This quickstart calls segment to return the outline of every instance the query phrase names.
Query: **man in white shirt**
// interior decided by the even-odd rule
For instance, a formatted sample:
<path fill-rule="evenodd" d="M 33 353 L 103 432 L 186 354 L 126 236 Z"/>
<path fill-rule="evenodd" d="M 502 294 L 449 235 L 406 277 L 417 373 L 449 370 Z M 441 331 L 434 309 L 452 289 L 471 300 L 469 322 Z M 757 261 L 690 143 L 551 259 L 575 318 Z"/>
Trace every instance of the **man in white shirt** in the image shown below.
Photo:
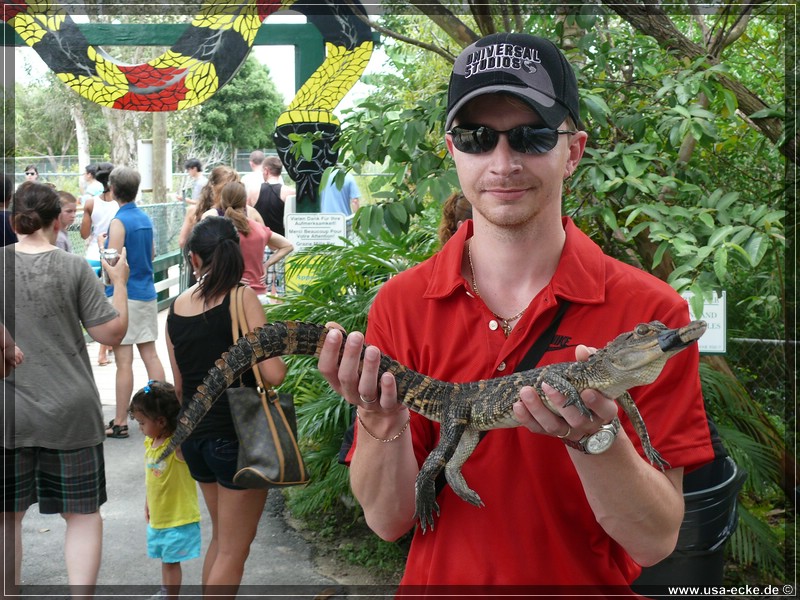
<path fill-rule="evenodd" d="M 259 194 L 262 184 L 266 181 L 263 172 L 263 164 L 265 156 L 262 150 L 256 150 L 250 153 L 249 163 L 252 171 L 242 176 L 242 182 L 245 186 L 247 191 L 247 202 L 249 206 L 254 206 Z"/>

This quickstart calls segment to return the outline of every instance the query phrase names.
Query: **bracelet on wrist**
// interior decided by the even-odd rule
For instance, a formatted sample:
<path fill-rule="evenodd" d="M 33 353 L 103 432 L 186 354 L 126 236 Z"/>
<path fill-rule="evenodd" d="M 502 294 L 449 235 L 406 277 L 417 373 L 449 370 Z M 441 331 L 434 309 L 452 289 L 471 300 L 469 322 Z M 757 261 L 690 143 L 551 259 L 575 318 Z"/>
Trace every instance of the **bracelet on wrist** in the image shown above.
<path fill-rule="evenodd" d="M 356 416 L 358 420 L 360 427 L 366 432 L 368 436 L 377 441 L 383 443 L 389 443 L 394 441 L 401 437 L 408 427 L 410 423 L 411 417 L 409 412 L 408 418 L 398 433 L 391 437 L 386 439 L 380 438 L 371 433 L 364 423 L 357 409 L 356 411 Z"/>

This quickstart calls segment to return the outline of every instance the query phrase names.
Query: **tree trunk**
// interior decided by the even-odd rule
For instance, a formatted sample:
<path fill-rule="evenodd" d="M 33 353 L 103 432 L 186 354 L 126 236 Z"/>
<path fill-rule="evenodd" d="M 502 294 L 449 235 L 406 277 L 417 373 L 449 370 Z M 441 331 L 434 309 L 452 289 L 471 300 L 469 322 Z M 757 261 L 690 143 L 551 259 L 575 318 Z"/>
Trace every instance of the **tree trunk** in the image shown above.
<path fill-rule="evenodd" d="M 167 141 L 167 114 L 163 112 L 154 112 L 152 115 L 152 203 L 165 202 L 167 189 L 166 181 Z"/>
<path fill-rule="evenodd" d="M 82 194 L 85 189 L 85 180 L 83 174 L 86 166 L 90 163 L 89 138 L 83 110 L 80 104 L 77 103 L 70 107 L 70 111 L 73 122 L 74 122 L 77 142 L 79 179 L 79 188 Z"/>
<path fill-rule="evenodd" d="M 116 166 L 135 166 L 135 149 L 134 128 L 130 122 L 125 111 L 103 107 L 102 111 L 105 117 L 111 143 L 111 162 Z"/>

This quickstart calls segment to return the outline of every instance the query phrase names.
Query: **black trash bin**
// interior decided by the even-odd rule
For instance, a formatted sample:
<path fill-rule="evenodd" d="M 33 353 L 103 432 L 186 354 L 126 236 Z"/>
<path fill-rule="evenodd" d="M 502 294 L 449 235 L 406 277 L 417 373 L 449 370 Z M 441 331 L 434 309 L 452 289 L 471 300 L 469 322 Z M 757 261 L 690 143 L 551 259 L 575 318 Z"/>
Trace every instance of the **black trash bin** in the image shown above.
<path fill-rule="evenodd" d="M 723 456 L 685 475 L 684 482 L 685 515 L 681 526 L 676 548 L 670 556 L 655 565 L 644 569 L 632 586 L 635 591 L 643 595 L 664 593 L 665 586 L 719 586 L 723 583 L 724 550 L 725 544 L 735 530 L 738 518 L 737 507 L 737 497 L 747 475 L 729 456 Z"/>

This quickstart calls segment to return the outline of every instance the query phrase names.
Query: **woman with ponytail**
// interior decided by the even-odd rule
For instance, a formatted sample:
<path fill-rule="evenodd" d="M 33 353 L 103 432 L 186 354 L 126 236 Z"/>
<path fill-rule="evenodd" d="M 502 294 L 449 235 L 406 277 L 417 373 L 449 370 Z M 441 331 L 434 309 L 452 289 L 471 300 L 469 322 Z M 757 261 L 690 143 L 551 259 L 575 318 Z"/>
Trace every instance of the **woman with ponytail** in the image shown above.
<path fill-rule="evenodd" d="M 197 282 L 178 296 L 170 308 L 167 320 L 166 339 L 176 392 L 182 401 L 190 399 L 215 361 L 234 343 L 230 313 L 230 292 L 239 286 L 245 268 L 237 231 L 231 220 L 211 215 L 194 226 L 187 242 L 189 257 Z M 212 521 L 212 537 L 204 560 L 202 582 L 205 589 L 234 596 L 242 578 L 244 566 L 266 501 L 267 491 L 240 488 L 231 482 L 236 469 L 239 444 L 231 415 L 227 396 L 223 393 L 181 447 L 192 477 L 198 481 Z M 244 286 L 243 293 L 245 315 L 250 329 L 266 324 L 264 311 L 254 291 Z M 258 363 L 263 381 L 275 387 L 285 378 L 286 365 L 279 357 Z M 250 370 L 242 379 L 244 385 L 255 387 L 255 378 Z"/>
<path fill-rule="evenodd" d="M 266 275 L 267 269 L 293 251 L 293 245 L 283 236 L 275 233 L 269 228 L 248 216 L 246 200 L 247 193 L 244 184 L 238 181 L 228 183 L 221 188 L 219 209 L 210 209 L 204 214 L 203 218 L 215 215 L 221 215 L 231 220 L 239 234 L 239 240 L 244 262 L 243 282 L 255 291 L 263 305 L 268 303 L 266 283 Z M 265 250 L 268 246 L 272 251 L 269 260 L 265 261 Z"/>
<path fill-rule="evenodd" d="M 13 566 L 6 562 L 7 573 L 14 569 L 15 585 L 19 586 L 22 554 L 22 521 L 29 506 L 38 503 L 40 514 L 60 514 L 66 523 L 64 550 L 68 580 L 75 596 L 92 596 L 100 565 L 103 526 L 99 508 L 106 500 L 103 443 L 105 439 L 102 405 L 93 375 L 83 329 L 100 344 L 115 345 L 123 339 L 128 327 L 127 283 L 129 270 L 124 250 L 114 267 L 102 262 L 116 288 L 110 303 L 100 280 L 83 257 L 62 251 L 55 246 L 62 206 L 57 193 L 46 184 L 26 183 L 14 194 L 12 224 L 20 241 L 3 249 L 5 269 L 4 302 L 0 303 L 0 319 L 24 354 L 24 359 L 4 382 L 6 398 L 4 428 L 4 458 L 6 477 L 4 496 L 4 540 L 15 539 Z"/>

